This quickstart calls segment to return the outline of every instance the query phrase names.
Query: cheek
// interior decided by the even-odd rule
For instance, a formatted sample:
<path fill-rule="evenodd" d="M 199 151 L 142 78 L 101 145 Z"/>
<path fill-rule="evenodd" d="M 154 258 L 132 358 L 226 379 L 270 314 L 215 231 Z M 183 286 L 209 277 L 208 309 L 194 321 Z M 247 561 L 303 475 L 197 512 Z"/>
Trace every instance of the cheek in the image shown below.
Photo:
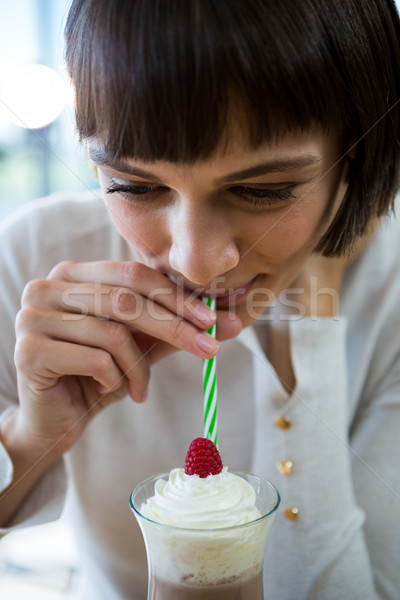
<path fill-rule="evenodd" d="M 273 220 L 269 218 L 263 223 L 257 225 L 253 230 L 255 240 L 253 250 L 262 255 L 271 263 L 277 263 L 289 260 L 302 251 L 310 253 L 315 246 L 322 233 L 321 217 L 323 211 L 301 203 L 301 205 L 288 207 L 285 212 L 280 215 Z"/>
<path fill-rule="evenodd" d="M 166 242 L 166 236 L 162 226 L 162 220 L 141 214 L 141 211 L 137 211 L 123 202 L 106 199 L 105 205 L 109 215 L 114 225 L 122 237 L 139 253 L 143 255 L 148 255 L 161 254 Z"/>

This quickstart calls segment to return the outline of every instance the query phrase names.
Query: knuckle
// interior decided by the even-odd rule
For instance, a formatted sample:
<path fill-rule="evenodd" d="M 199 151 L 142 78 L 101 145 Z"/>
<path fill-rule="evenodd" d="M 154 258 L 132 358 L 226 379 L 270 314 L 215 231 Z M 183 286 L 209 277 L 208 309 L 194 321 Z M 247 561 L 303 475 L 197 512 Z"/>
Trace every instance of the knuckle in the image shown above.
<path fill-rule="evenodd" d="M 63 261 L 54 266 L 47 277 L 50 279 L 67 279 L 67 275 L 75 265 L 76 263 L 72 261 Z"/>
<path fill-rule="evenodd" d="M 100 350 L 96 352 L 92 353 L 88 356 L 89 368 L 93 374 L 107 374 L 114 366 L 112 357 L 108 352 Z"/>
<path fill-rule="evenodd" d="M 17 313 L 15 321 L 15 328 L 17 335 L 32 330 L 39 320 L 40 316 L 38 309 L 34 307 L 28 306 L 30 307 L 23 308 Z"/>
<path fill-rule="evenodd" d="M 135 311 L 137 302 L 137 298 L 136 294 L 132 291 L 126 288 L 113 288 L 110 293 L 110 301 L 113 312 L 117 317 Z"/>
<path fill-rule="evenodd" d="M 179 318 L 176 318 L 172 319 L 169 325 L 169 332 L 171 339 L 176 341 L 181 339 L 185 330 L 186 325 L 185 324 L 184 320 L 178 317 Z"/>
<path fill-rule="evenodd" d="M 24 289 L 21 300 L 21 306 L 23 307 L 40 303 L 41 299 L 43 299 L 48 291 L 50 285 L 48 281 L 43 279 L 35 279 L 28 282 Z"/>
<path fill-rule="evenodd" d="M 106 324 L 106 333 L 108 344 L 112 347 L 126 347 L 130 342 L 131 337 L 129 332 L 125 326 L 119 323 L 111 321 Z"/>
<path fill-rule="evenodd" d="M 17 340 L 14 353 L 14 362 L 17 370 L 22 372 L 34 370 L 40 361 L 41 349 L 41 344 L 39 339 L 35 336 L 26 336 Z"/>
<path fill-rule="evenodd" d="M 122 266 L 122 275 L 123 281 L 127 286 L 131 285 L 135 281 L 143 279 L 146 275 L 148 271 L 148 267 L 142 263 L 138 262 L 125 262 Z"/>

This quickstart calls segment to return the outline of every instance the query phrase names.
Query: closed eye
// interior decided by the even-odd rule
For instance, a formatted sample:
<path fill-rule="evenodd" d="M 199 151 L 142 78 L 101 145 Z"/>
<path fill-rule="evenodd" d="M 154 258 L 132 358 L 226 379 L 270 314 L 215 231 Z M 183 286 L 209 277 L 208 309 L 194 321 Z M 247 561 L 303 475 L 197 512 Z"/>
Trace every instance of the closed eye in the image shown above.
<path fill-rule="evenodd" d="M 277 203 L 290 201 L 296 198 L 295 194 L 293 193 L 294 185 L 290 185 L 282 188 L 258 188 L 247 186 L 235 186 L 230 188 L 230 191 L 242 197 L 255 206 L 270 206 Z"/>
<path fill-rule="evenodd" d="M 106 188 L 106 193 L 109 194 L 117 193 L 131 197 L 138 200 L 144 200 L 149 197 L 167 189 L 163 187 L 156 185 L 148 185 L 142 184 L 136 185 L 128 184 L 119 184 L 114 182 Z"/>
<path fill-rule="evenodd" d="M 282 202 L 288 202 L 296 198 L 293 192 L 294 185 L 290 185 L 282 188 L 276 188 L 272 187 L 264 188 L 259 188 L 248 186 L 233 186 L 229 188 L 229 192 L 245 200 L 247 204 L 255 208 L 267 208 Z M 139 202 L 157 197 L 160 194 L 170 189 L 159 185 L 135 184 L 122 184 L 114 182 L 106 188 L 106 194 L 112 194 L 116 193 L 126 197 L 127 201 Z"/>

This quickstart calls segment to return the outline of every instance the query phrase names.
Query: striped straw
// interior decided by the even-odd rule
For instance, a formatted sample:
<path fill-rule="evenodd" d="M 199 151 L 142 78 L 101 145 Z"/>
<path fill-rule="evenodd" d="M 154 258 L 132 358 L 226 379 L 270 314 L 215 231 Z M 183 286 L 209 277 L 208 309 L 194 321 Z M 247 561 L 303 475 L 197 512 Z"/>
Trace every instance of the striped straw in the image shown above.
<path fill-rule="evenodd" d="M 209 359 L 203 359 L 203 396 L 204 418 L 204 437 L 212 441 L 217 447 L 217 390 L 216 367 L 216 357 Z M 216 302 L 215 298 L 209 298 L 203 297 L 201 300 L 215 312 L 216 308 Z M 216 333 L 216 323 L 207 332 L 215 339 Z"/>

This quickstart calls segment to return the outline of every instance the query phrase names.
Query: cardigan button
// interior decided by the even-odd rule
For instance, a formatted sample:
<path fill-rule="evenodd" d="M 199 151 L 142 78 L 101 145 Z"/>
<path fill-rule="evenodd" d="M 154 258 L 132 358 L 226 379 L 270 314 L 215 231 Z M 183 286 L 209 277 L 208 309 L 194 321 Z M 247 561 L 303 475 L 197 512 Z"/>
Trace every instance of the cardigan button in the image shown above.
<path fill-rule="evenodd" d="M 276 419 L 275 424 L 277 427 L 283 430 L 286 430 L 290 428 L 292 424 L 291 420 L 288 418 L 284 416 L 281 416 Z"/>
<path fill-rule="evenodd" d="M 296 507 L 289 507 L 284 509 L 283 513 L 286 519 L 292 522 L 297 522 L 299 518 L 299 509 Z"/>
<path fill-rule="evenodd" d="M 283 460 L 278 462 L 276 466 L 278 470 L 281 474 L 286 476 L 291 474 L 292 473 L 293 463 L 291 460 Z"/>

